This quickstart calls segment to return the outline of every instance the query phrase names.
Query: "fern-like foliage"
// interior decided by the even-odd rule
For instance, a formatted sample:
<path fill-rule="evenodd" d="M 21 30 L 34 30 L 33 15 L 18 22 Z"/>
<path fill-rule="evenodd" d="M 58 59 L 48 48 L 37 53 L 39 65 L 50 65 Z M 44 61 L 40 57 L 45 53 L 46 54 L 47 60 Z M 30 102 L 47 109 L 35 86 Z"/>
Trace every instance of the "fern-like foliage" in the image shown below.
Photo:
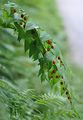
<path fill-rule="evenodd" d="M 57 120 L 66 118 L 69 119 L 70 117 L 73 118 L 78 115 L 76 114 L 78 113 L 73 112 L 73 108 L 72 110 L 68 104 L 67 106 L 66 99 L 63 97 L 58 96 L 60 95 L 54 95 L 53 93 L 51 94 L 52 93 L 45 94 L 41 96 L 37 96 L 35 95 L 33 90 L 21 91 L 14 86 L 8 82 L 3 80 L 0 80 L 0 102 L 4 103 L 6 105 L 6 109 L 9 113 L 9 119 L 12 120 L 18 120 L 16 119 L 21 120 L 21 119 L 24 120 L 52 120 L 50 119 L 55 120 L 55 119 Z M 42 110 L 41 108 L 42 106 Z"/>

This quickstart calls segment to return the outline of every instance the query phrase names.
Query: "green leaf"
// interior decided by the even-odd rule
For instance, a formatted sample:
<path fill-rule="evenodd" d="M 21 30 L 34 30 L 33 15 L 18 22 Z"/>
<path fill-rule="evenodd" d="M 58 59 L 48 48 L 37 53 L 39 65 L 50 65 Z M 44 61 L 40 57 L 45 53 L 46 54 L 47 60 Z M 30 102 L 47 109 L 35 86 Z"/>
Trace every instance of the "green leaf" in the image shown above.
<path fill-rule="evenodd" d="M 45 54 L 45 58 L 49 61 L 52 62 L 55 58 L 55 56 L 49 51 Z"/>
<path fill-rule="evenodd" d="M 25 47 L 25 53 L 30 47 L 31 49 L 30 45 L 31 47 L 32 43 L 34 40 L 30 30 L 28 31 L 26 31 L 24 38 L 25 39 L 25 43 L 23 44 L 25 44 L 24 49 Z M 31 56 L 31 55 L 30 54 L 30 56 Z"/>
<path fill-rule="evenodd" d="M 25 41 L 24 39 L 24 48 L 25 52 L 28 50 L 30 45 L 29 44 L 26 39 Z"/>
<path fill-rule="evenodd" d="M 20 40 L 21 39 L 25 37 L 25 33 L 22 27 L 16 22 L 14 22 L 15 25 L 17 29 L 18 33 L 18 35 L 20 36 Z"/>
<path fill-rule="evenodd" d="M 32 35 L 35 40 L 40 41 L 40 39 L 37 29 L 33 28 L 35 29 L 30 30 Z"/>
<path fill-rule="evenodd" d="M 36 25 L 36 24 L 31 21 L 28 21 L 26 27 L 26 31 L 36 29 L 40 28 Z"/>
<path fill-rule="evenodd" d="M 35 47 L 36 45 L 36 41 L 32 41 L 34 42 L 31 42 L 29 52 L 29 57 L 33 56 L 34 55 L 36 51 Z"/>
<path fill-rule="evenodd" d="M 52 79 L 51 81 L 50 79 L 50 84 L 52 88 L 53 88 L 53 87 L 58 81 L 56 79 Z"/>
<path fill-rule="evenodd" d="M 22 39 L 19 33 L 18 32 L 18 37 L 17 39 L 20 43 L 21 38 Z"/>
<path fill-rule="evenodd" d="M 52 39 L 50 35 L 46 32 L 44 30 L 40 30 L 40 38 L 42 41 L 43 42 L 47 41 L 48 40 Z"/>

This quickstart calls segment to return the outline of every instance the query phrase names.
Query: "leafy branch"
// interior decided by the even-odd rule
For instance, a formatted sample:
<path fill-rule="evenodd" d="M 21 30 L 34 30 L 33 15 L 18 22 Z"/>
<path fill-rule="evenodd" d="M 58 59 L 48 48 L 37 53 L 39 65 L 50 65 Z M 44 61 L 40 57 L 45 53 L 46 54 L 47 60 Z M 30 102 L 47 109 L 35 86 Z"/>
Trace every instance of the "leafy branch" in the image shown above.
<path fill-rule="evenodd" d="M 59 49 L 57 44 L 55 40 L 51 38 L 51 36 L 39 27 L 33 23 L 32 23 L 30 18 L 29 17 L 23 10 L 18 8 L 16 4 L 8 2 L 10 3 L 6 4 L 5 5 L 1 12 L 0 23 L 1 28 L 13 29 L 15 32 L 19 41 L 22 39 L 24 40 L 24 46 L 25 52 L 29 51 L 29 57 L 32 57 L 34 61 L 35 60 L 38 60 L 39 63 L 38 64 L 40 65 L 39 76 L 41 76 L 41 81 L 47 80 L 50 84 L 52 88 L 56 83 L 58 83 L 59 81 L 61 88 L 61 94 L 65 93 L 67 97 L 71 104 L 72 102 L 71 97 L 69 91 L 65 82 L 66 82 L 66 78 L 65 73 L 66 67 L 64 63 Z"/>

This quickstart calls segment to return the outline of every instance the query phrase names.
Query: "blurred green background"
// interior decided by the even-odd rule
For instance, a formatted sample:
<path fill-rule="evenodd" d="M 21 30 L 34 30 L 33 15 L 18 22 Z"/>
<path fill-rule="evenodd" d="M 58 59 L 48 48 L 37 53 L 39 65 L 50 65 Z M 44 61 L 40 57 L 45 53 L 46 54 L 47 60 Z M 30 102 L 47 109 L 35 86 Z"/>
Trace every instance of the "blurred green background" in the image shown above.
<path fill-rule="evenodd" d="M 83 110 L 83 92 L 82 94 L 83 89 L 82 85 L 83 81 L 83 73 L 82 75 L 83 70 L 78 67 L 70 62 L 69 50 L 66 34 L 66 30 L 65 32 L 64 27 L 62 20 L 58 11 L 57 5 L 55 1 L 53 0 L 11 0 L 11 1 L 16 3 L 28 13 L 35 23 L 36 23 L 42 28 L 46 30 L 57 42 L 61 50 L 66 63 L 68 64 L 69 70 L 70 68 L 72 72 L 69 72 L 70 77 L 71 76 L 69 80 L 69 83 L 73 92 L 74 98 L 74 100 L 75 98 L 77 103 L 78 100 L 78 104 L 76 103 L 77 111 L 78 109 L 80 116 L 81 114 L 81 119 L 83 116 L 82 114 Z M 19 43 L 13 35 L 8 32 L 4 30 L 0 29 L 0 79 L 4 79 L 9 81 L 16 85 L 18 87 L 23 90 L 30 89 L 35 89 L 36 93 L 34 94 L 41 94 L 46 93 L 50 91 L 50 87 L 49 86 L 46 82 L 42 84 L 40 78 L 39 79 L 38 74 L 39 66 L 37 65 L 37 61 L 35 62 L 30 58 L 28 57 L 28 53 L 25 54 L 23 49 L 23 45 L 22 41 L 19 45 Z M 7 120 L 7 111 L 5 111 L 4 107 L 1 102 L 0 105 L 0 120 Z M 4 6 L 2 5 L 8 1 L 6 0 L 0 0 L 0 6 Z M 6 113 L 5 115 L 4 117 L 4 113 Z"/>

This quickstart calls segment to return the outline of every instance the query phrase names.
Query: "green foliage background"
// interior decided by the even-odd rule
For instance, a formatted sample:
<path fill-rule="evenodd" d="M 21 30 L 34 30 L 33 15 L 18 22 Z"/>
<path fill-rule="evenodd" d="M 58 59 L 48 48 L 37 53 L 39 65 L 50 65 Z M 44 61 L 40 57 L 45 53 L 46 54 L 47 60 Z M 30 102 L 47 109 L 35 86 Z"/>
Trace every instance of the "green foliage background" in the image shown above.
<path fill-rule="evenodd" d="M 33 62 L 33 60 L 32 59 L 28 57 L 28 53 L 25 54 L 23 49 L 23 45 L 22 41 L 19 45 L 19 43 L 14 36 L 12 30 L 11 32 L 3 30 L 0 29 L 0 79 L 3 79 L 10 82 L 11 83 L 16 86 L 15 90 L 16 89 L 18 88 L 22 95 L 23 93 L 29 89 L 30 89 L 29 95 L 28 93 L 23 99 L 21 94 L 19 98 L 17 94 L 14 95 L 14 96 L 19 102 L 20 103 L 24 105 L 22 110 L 24 110 L 31 111 L 29 115 L 31 115 L 32 111 L 34 112 L 35 116 L 35 117 L 30 116 L 27 118 L 23 119 L 23 118 L 19 118 L 18 120 L 22 119 L 22 120 L 68 120 L 73 119 L 77 120 L 80 118 L 73 118 L 72 115 L 72 111 L 68 111 L 69 107 L 71 106 L 66 106 L 64 97 L 58 96 L 57 95 L 57 100 L 55 95 L 54 94 L 56 90 L 57 92 L 57 88 L 52 91 L 52 93 L 50 93 L 50 87 L 47 82 L 41 83 L 40 79 L 38 75 L 39 66 L 37 66 L 37 62 Z M 55 4 L 54 0 L 22 0 L 13 0 L 13 2 L 15 2 L 23 8 L 37 24 L 43 28 L 52 35 L 52 37 L 56 38 L 57 42 L 60 46 L 61 49 L 62 47 L 62 52 L 67 61 L 68 58 L 66 52 L 68 48 L 68 47 L 65 34 L 63 25 L 57 9 L 57 5 Z M 81 72 L 78 73 L 79 68 L 77 67 L 78 68 L 71 67 L 75 73 L 79 76 L 73 75 L 73 76 L 70 81 L 72 91 L 74 88 L 75 92 L 76 93 L 73 93 L 75 105 L 77 110 L 78 110 L 81 117 L 82 119 L 83 105 L 83 96 L 81 92 L 83 89 L 81 86 L 83 77 Z M 6 105 L 2 104 L 2 98 L 0 101 L 0 120 L 9 120 L 9 112 Z M 0 2 L 1 2 L 0 6 L 4 6 L 2 5 L 8 1 L 5 0 L 1 0 Z M 25 102 L 21 103 L 19 99 L 25 100 L 29 99 L 28 100 L 26 105 Z M 35 96 L 39 96 L 36 102 L 36 103 L 31 99 L 36 99 Z M 29 109 L 26 108 L 27 104 L 31 104 Z M 40 114 L 35 110 L 33 109 L 35 109 L 39 110 L 42 114 Z M 0 89 L 0 94 L 2 97 L 2 89 Z M 13 116 L 12 120 L 16 120 Z M 7 93 L 11 91 L 9 91 L 6 89 Z M 20 106 L 18 103 L 18 107 Z M 23 111 L 21 111 L 22 115 Z M 45 105 L 41 105 L 44 104 L 45 102 Z M 70 63 L 71 62 L 67 63 L 70 64 Z M 35 90 L 34 91 L 34 92 L 31 91 Z M 63 45 L 66 44 L 65 46 Z M 79 100 L 80 97 L 80 102 Z M 57 111 L 55 110 L 58 109 Z"/>

